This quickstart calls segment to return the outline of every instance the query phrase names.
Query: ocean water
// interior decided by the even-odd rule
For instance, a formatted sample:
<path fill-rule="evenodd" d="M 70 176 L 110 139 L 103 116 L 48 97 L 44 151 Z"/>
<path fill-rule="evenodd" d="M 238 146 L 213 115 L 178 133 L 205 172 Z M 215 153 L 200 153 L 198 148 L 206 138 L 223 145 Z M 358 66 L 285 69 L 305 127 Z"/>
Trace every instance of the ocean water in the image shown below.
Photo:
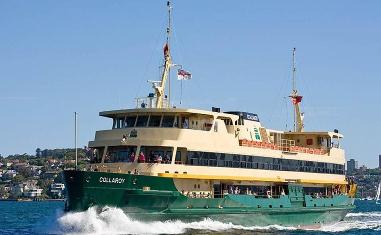
<path fill-rule="evenodd" d="M 381 234 L 381 205 L 377 205 L 374 201 L 356 201 L 357 208 L 346 216 L 345 220 L 332 225 L 325 225 L 320 228 L 314 229 L 301 229 L 293 227 L 286 227 L 277 225 L 261 227 L 256 226 L 248 227 L 206 219 L 195 222 L 185 222 L 180 220 L 172 221 L 166 221 L 146 222 L 133 220 L 119 208 L 107 208 L 107 210 L 97 210 L 93 208 L 83 212 L 69 213 L 63 213 L 64 202 L 8 202 L 0 201 L 0 234 L 112 234 L 280 234 L 284 235 L 291 234 L 352 234 L 360 235 L 365 234 Z"/>

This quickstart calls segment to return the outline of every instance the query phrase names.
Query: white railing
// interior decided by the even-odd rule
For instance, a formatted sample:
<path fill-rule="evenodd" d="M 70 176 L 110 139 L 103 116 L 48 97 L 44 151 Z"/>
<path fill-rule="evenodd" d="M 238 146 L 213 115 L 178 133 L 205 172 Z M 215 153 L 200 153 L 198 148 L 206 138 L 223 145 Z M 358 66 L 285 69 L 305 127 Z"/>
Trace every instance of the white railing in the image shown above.
<path fill-rule="evenodd" d="M 136 98 L 136 107 L 137 109 L 142 108 L 156 108 L 156 102 L 157 98 L 155 97 L 138 97 L 140 98 Z M 169 107 L 168 99 L 167 98 L 163 98 L 163 103 L 162 107 L 165 108 Z"/>

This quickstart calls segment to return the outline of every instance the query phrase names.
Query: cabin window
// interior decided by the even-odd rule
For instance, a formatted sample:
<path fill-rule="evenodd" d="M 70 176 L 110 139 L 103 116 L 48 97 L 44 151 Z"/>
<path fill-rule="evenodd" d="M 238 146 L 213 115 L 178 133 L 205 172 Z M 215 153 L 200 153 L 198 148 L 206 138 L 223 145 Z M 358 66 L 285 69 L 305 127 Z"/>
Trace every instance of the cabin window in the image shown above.
<path fill-rule="evenodd" d="M 125 162 L 133 162 L 135 158 L 136 146 L 110 146 L 107 151 L 104 161 L 106 163 Z"/>
<path fill-rule="evenodd" d="M 125 127 L 133 127 L 135 126 L 136 116 L 127 116 L 125 120 Z"/>
<path fill-rule="evenodd" d="M 313 145 L 313 139 L 307 139 L 306 142 L 307 145 Z"/>
<path fill-rule="evenodd" d="M 183 117 L 181 118 L 182 122 L 181 121 L 182 128 L 187 129 L 189 128 L 189 118 L 187 117 Z"/>
<path fill-rule="evenodd" d="M 104 147 L 100 147 L 98 148 L 90 149 L 88 153 L 91 154 L 90 161 L 90 163 L 101 163 L 102 158 L 104 150 Z"/>
<path fill-rule="evenodd" d="M 182 152 L 178 151 L 176 152 L 175 161 L 176 164 L 181 164 L 181 153 Z"/>
<path fill-rule="evenodd" d="M 344 165 L 329 163 L 322 163 L 310 161 L 287 159 L 243 155 L 239 155 L 224 153 L 205 152 L 195 151 L 187 151 L 187 164 L 193 165 L 204 166 L 232 167 L 237 168 L 246 168 L 259 169 L 274 170 L 285 171 L 308 172 L 324 173 L 344 175 Z"/>
<path fill-rule="evenodd" d="M 151 115 L 150 117 L 149 126 L 152 127 L 159 127 L 160 125 L 161 120 L 161 116 L 155 115 Z"/>
<path fill-rule="evenodd" d="M 238 120 L 238 125 L 244 125 L 244 121 L 243 117 L 240 117 Z"/>
<path fill-rule="evenodd" d="M 148 120 L 148 116 L 138 116 L 136 124 L 136 127 L 146 127 L 147 125 Z"/>
<path fill-rule="evenodd" d="M 172 160 L 172 147 L 158 146 L 141 146 L 141 150 L 140 151 L 145 157 L 145 162 L 149 163 L 153 163 L 170 164 Z"/>
<path fill-rule="evenodd" d="M 173 127 L 174 121 L 174 116 L 165 116 L 164 114 L 162 121 L 162 125 L 160 126 L 165 127 Z"/>
<path fill-rule="evenodd" d="M 172 126 L 179 128 L 179 122 L 180 124 L 179 120 L 179 116 L 176 116 L 174 121 L 174 125 Z"/>
<path fill-rule="evenodd" d="M 113 118 L 113 124 L 112 129 L 115 129 L 117 125 L 117 119 L 115 118 Z"/>
<path fill-rule="evenodd" d="M 117 123 L 116 128 L 119 128 L 117 129 L 122 128 L 122 126 L 124 118 L 117 118 Z"/>

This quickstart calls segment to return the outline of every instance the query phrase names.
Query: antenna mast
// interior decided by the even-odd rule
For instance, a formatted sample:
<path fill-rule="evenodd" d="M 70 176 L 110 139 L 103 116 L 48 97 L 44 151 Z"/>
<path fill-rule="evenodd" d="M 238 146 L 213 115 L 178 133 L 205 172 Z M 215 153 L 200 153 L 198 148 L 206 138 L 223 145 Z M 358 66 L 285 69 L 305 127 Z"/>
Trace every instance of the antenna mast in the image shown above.
<path fill-rule="evenodd" d="M 295 80 L 296 72 L 295 60 L 296 48 L 293 48 L 293 54 L 292 61 L 293 65 L 292 72 L 292 86 L 293 92 L 296 92 L 296 84 Z"/>
<path fill-rule="evenodd" d="M 294 106 L 294 132 L 303 132 L 304 130 L 303 117 L 303 113 L 300 112 L 300 104 L 302 100 L 302 96 L 298 95 L 298 93 L 296 87 L 296 67 L 295 62 L 296 48 L 293 48 L 293 54 L 292 61 L 293 59 L 292 76 L 292 92 L 290 96 L 292 102 Z"/>
<path fill-rule="evenodd" d="M 159 108 L 170 107 L 170 97 L 169 98 L 168 96 L 168 101 L 166 105 L 164 105 L 165 87 L 167 80 L 169 80 L 170 68 L 172 64 L 170 52 L 170 46 L 171 24 L 171 9 L 172 9 L 170 1 L 167 1 L 168 15 L 168 25 L 166 31 L 166 42 L 163 49 L 165 62 L 164 63 L 163 70 L 161 78 L 161 81 L 151 81 L 155 92 L 156 100 L 156 108 Z M 169 96 L 170 96 L 170 84 L 169 86 Z"/>

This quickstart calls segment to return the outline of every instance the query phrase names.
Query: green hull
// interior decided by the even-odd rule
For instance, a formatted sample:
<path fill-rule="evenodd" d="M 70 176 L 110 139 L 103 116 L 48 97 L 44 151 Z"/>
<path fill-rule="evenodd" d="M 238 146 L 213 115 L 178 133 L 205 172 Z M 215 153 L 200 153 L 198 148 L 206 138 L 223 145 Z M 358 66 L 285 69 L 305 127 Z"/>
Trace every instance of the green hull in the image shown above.
<path fill-rule="evenodd" d="M 67 190 L 67 198 L 66 211 L 81 211 L 93 206 L 113 206 L 121 208 L 133 218 L 151 220 L 181 219 L 191 221 L 206 217 L 220 221 L 250 226 L 257 225 L 269 225 L 273 224 L 284 225 L 316 225 L 324 223 L 332 223 L 342 220 L 348 212 L 354 208 L 353 199 L 343 195 L 337 195 L 331 198 L 313 198 L 298 191 L 276 198 L 259 198 L 249 195 L 226 195 L 222 198 L 189 198 L 178 192 L 171 178 L 138 175 L 97 172 L 71 171 L 63 171 Z"/>

